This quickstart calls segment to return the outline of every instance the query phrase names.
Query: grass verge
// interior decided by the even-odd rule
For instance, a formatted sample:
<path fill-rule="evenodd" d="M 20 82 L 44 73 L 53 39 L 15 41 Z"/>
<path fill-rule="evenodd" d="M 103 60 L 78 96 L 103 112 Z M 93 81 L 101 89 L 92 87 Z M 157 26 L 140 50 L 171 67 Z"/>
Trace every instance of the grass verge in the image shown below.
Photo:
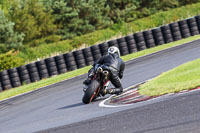
<path fill-rule="evenodd" d="M 4 91 L 0 93 L 0 100 L 1 100 L 14 96 L 27 92 L 49 85 L 62 81 L 68 79 L 81 75 L 87 73 L 91 66 L 89 66 L 87 67 L 73 71 L 50 78 L 46 79 L 33 83 L 29 84 L 16 88 Z M 176 46 L 189 42 L 199 39 L 200 39 L 200 35 L 196 35 L 198 36 L 195 36 L 178 41 L 162 45 L 149 49 L 144 50 L 139 52 L 130 54 L 122 57 L 123 60 L 126 61 L 133 59 L 150 54 L 156 52 L 172 47 Z M 144 93 L 142 90 L 143 90 L 142 88 L 141 92 Z M 146 90 L 145 88 L 144 90 Z"/>
<path fill-rule="evenodd" d="M 200 86 L 200 59 L 198 59 L 184 64 L 167 72 L 162 73 L 161 75 L 144 84 L 139 87 L 139 91 L 141 95 L 142 94 L 152 96 L 162 95 L 165 94 L 179 92 L 179 91 L 192 89 L 197 87 Z"/>

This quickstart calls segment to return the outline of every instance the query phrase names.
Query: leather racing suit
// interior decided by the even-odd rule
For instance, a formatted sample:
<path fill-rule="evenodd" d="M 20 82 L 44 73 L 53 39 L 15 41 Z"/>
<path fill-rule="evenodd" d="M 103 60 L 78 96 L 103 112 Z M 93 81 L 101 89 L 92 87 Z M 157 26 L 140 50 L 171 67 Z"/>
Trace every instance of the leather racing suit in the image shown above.
<path fill-rule="evenodd" d="M 88 78 L 93 75 L 94 71 L 94 66 L 97 64 L 101 65 L 105 65 L 109 67 L 111 72 L 110 79 L 111 83 L 113 84 L 115 88 L 111 89 L 107 89 L 109 90 L 105 93 L 108 94 L 119 94 L 123 92 L 123 89 L 122 84 L 120 79 L 124 78 L 123 77 L 123 73 L 125 68 L 125 64 L 123 60 L 120 58 L 118 54 L 108 54 L 110 55 L 105 55 L 103 56 L 93 64 L 93 68 L 90 69 L 88 73 Z"/>

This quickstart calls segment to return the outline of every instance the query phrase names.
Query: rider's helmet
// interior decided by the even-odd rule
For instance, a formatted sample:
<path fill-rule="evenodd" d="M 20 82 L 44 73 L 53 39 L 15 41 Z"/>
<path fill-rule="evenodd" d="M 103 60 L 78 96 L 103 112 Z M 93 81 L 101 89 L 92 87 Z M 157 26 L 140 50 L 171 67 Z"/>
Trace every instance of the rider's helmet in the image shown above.
<path fill-rule="evenodd" d="M 119 49 L 115 46 L 111 46 L 110 48 L 109 46 L 108 53 L 110 55 L 114 55 L 117 54 L 120 58 L 120 53 Z"/>

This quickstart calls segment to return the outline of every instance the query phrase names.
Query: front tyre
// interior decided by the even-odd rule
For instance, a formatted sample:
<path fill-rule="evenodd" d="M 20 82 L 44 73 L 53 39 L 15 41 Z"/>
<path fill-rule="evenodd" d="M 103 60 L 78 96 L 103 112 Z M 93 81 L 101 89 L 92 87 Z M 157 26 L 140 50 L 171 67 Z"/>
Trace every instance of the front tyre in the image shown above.
<path fill-rule="evenodd" d="M 82 102 L 86 104 L 90 103 L 95 97 L 97 89 L 98 89 L 100 84 L 99 83 L 98 81 L 94 80 L 92 80 L 90 84 L 88 86 L 87 90 L 86 90 L 84 95 L 82 99 Z"/>

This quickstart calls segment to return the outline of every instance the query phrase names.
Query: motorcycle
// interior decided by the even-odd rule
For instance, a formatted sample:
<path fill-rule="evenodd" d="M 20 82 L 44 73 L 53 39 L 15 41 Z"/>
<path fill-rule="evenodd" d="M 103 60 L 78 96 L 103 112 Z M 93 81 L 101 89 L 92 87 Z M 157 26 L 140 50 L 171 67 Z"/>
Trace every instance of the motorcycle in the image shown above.
<path fill-rule="evenodd" d="M 108 66 L 104 65 L 99 65 L 95 66 L 94 74 L 92 79 L 90 83 L 88 85 L 84 87 L 83 92 L 84 90 L 84 95 L 82 99 L 82 102 L 86 104 L 88 104 L 93 101 L 97 98 L 101 96 L 104 96 L 104 94 L 100 93 L 105 89 L 107 89 L 110 83 L 109 79 L 110 75 L 110 71 Z"/>

